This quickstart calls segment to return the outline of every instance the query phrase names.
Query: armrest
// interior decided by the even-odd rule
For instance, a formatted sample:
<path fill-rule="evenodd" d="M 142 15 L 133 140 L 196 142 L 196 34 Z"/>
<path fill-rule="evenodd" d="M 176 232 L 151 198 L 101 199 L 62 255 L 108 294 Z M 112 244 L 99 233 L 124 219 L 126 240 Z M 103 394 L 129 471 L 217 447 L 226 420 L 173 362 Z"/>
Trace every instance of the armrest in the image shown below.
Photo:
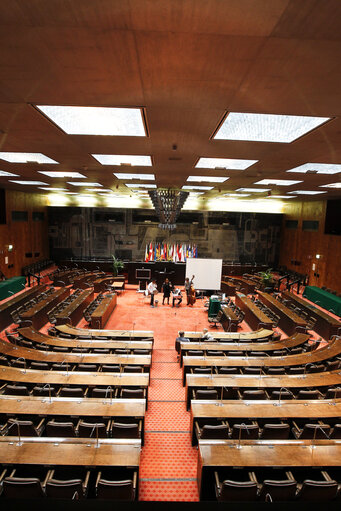
<path fill-rule="evenodd" d="M 255 472 L 251 471 L 253 472 L 248 472 L 250 479 L 250 480 L 254 482 L 258 485 L 258 483 Z"/>
<path fill-rule="evenodd" d="M 111 422 L 113 421 L 109 420 L 107 425 L 106 430 L 107 435 L 108 435 L 111 427 Z"/>
<path fill-rule="evenodd" d="M 138 472 L 134 471 L 133 476 L 133 486 L 136 491 L 137 481 L 137 473 Z"/>
<path fill-rule="evenodd" d="M 13 471 L 11 472 L 9 477 L 14 477 L 16 472 L 16 469 L 13 469 L 15 470 L 11 470 Z"/>
<path fill-rule="evenodd" d="M 50 479 L 52 479 L 53 475 L 55 470 L 50 470 L 52 469 L 48 470 L 47 474 L 43 482 L 42 483 L 42 487 L 45 488 L 46 486 L 47 481 Z"/>
<path fill-rule="evenodd" d="M 83 483 L 83 487 L 85 490 L 88 486 L 89 479 L 90 477 L 90 473 L 91 473 L 89 469 L 86 473 L 86 475 Z"/>
<path fill-rule="evenodd" d="M 101 479 L 101 470 L 100 473 L 99 471 L 96 479 L 96 483 L 95 486 L 97 490 L 99 480 Z"/>
<path fill-rule="evenodd" d="M 1 474 L 0 477 L 0 483 L 1 483 L 5 476 L 7 471 L 7 469 L 4 469 Z"/>
<path fill-rule="evenodd" d="M 42 418 L 36 427 L 37 430 L 41 429 L 45 421 L 45 418 Z"/>
<path fill-rule="evenodd" d="M 196 432 L 197 437 L 199 440 L 201 436 L 201 432 L 200 427 L 197 421 L 195 421 L 194 424 Z"/>
<path fill-rule="evenodd" d="M 289 480 L 294 481 L 295 481 L 295 479 L 291 471 L 286 471 L 285 473 Z"/>
<path fill-rule="evenodd" d="M 88 387 L 87 387 L 84 393 L 84 397 L 88 397 L 87 396 L 89 389 Z"/>
<path fill-rule="evenodd" d="M 329 475 L 327 471 L 322 470 L 321 473 L 325 480 L 327 481 L 331 481 L 333 480 Z"/>
<path fill-rule="evenodd" d="M 215 471 L 214 474 L 216 485 L 219 492 L 220 492 L 221 487 L 219 479 L 219 476 L 217 471 Z"/>
<path fill-rule="evenodd" d="M 292 423 L 294 427 L 297 431 L 299 433 L 300 432 L 300 428 L 299 427 L 293 419 Z"/>

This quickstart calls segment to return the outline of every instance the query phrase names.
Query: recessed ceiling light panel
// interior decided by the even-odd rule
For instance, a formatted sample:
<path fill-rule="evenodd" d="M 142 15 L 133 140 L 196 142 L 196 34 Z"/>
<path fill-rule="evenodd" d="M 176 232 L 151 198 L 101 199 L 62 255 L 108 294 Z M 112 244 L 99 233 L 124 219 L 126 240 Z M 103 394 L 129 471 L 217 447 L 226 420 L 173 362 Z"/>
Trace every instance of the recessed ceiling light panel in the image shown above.
<path fill-rule="evenodd" d="M 214 188 L 209 186 L 189 185 L 185 185 L 181 187 L 183 188 L 181 189 L 188 190 L 211 190 Z"/>
<path fill-rule="evenodd" d="M 125 165 L 138 166 L 152 166 L 152 161 L 150 156 L 142 155 L 127 155 L 105 154 L 91 154 L 97 161 L 103 165 L 110 165 L 117 166 L 127 164 Z"/>
<path fill-rule="evenodd" d="M 341 182 L 335 182 L 337 183 L 332 183 L 324 185 L 320 185 L 320 187 L 331 188 L 332 188 L 336 189 L 341 188 Z"/>
<path fill-rule="evenodd" d="M 94 135 L 117 136 L 146 136 L 141 108 L 121 108 L 99 107 L 77 106 L 59 106 L 37 105 L 37 108 L 42 112 L 66 133 L 76 135 Z"/>
<path fill-rule="evenodd" d="M 99 183 L 91 182 L 71 182 L 73 181 L 67 183 L 75 186 L 92 187 L 100 187 L 104 186 Z"/>
<path fill-rule="evenodd" d="M 271 142 L 288 143 L 292 142 L 330 119 L 329 117 L 318 117 L 270 114 L 248 113 L 231 112 L 226 117 L 223 123 L 215 135 L 213 139 Z"/>
<path fill-rule="evenodd" d="M 258 160 L 231 159 L 225 158 L 211 158 L 201 157 L 194 168 L 210 168 L 214 169 L 216 168 L 230 170 L 244 170 L 254 164 L 258 162 Z"/>
<path fill-rule="evenodd" d="M 38 181 L 33 181 L 13 180 L 9 180 L 9 181 L 17 184 L 33 186 L 34 185 L 38 186 L 43 185 L 47 185 L 49 184 L 44 182 Z"/>
<path fill-rule="evenodd" d="M 152 189 L 157 188 L 156 184 L 151 184 L 145 183 L 147 184 L 141 184 L 125 183 L 125 187 L 126 186 L 130 188 L 148 188 Z"/>
<path fill-rule="evenodd" d="M 38 187 L 38 188 L 46 191 L 50 191 L 63 192 L 68 190 L 65 188 L 49 187 Z"/>
<path fill-rule="evenodd" d="M 51 171 L 37 171 L 40 173 L 49 177 L 54 178 L 73 178 L 84 179 L 87 177 L 77 172 Z"/>
<path fill-rule="evenodd" d="M 8 172 L 0 170 L 0 177 L 14 177 L 19 175 Z"/>
<path fill-rule="evenodd" d="M 256 182 L 253 184 L 262 185 L 270 185 L 285 186 L 289 186 L 301 183 L 304 181 L 292 180 L 287 180 L 267 179 L 263 179 L 263 180 Z"/>
<path fill-rule="evenodd" d="M 236 194 L 234 193 L 226 193 L 228 194 L 224 194 L 224 196 L 229 197 L 240 198 L 245 197 L 249 197 L 250 195 L 251 194 L 243 193 Z"/>
<path fill-rule="evenodd" d="M 268 199 L 292 199 L 296 197 L 292 195 L 291 196 L 283 195 L 282 195 L 273 195 L 265 197 Z"/>
<path fill-rule="evenodd" d="M 297 191 L 292 191 L 288 192 L 288 194 L 303 195 L 315 195 L 324 193 L 328 193 L 325 191 L 317 191 L 299 190 L 295 190 Z"/>
<path fill-rule="evenodd" d="M 28 163 L 32 162 L 42 164 L 58 164 L 58 162 L 52 159 L 41 153 L 36 153 L 14 152 L 0 152 L 0 159 L 13 163 Z"/>
<path fill-rule="evenodd" d="M 153 174 L 143 174 L 125 173 L 114 173 L 114 174 L 118 179 L 129 180 L 148 180 L 152 181 L 155 180 L 155 175 Z"/>
<path fill-rule="evenodd" d="M 228 177 L 224 177 L 204 176 L 189 176 L 187 179 L 188 182 L 213 182 L 222 183 L 228 180 L 230 178 Z"/>
<path fill-rule="evenodd" d="M 307 163 L 302 165 L 301 165 L 292 169 L 286 171 L 286 172 L 301 173 L 307 173 L 309 172 L 319 174 L 327 174 L 332 175 L 341 172 L 341 164 L 331 164 L 311 163 Z"/>
<path fill-rule="evenodd" d="M 254 193 L 261 193 L 270 191 L 270 189 L 268 188 L 240 188 L 235 191 L 242 192 L 244 192 L 249 193 L 247 192 Z"/>

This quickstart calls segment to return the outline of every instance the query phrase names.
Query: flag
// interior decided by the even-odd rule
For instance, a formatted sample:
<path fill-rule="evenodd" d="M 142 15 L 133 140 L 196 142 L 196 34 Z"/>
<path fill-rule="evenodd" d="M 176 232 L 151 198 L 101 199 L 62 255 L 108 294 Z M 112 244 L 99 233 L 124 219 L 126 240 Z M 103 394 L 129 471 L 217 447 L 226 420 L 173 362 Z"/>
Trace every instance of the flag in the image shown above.
<path fill-rule="evenodd" d="M 146 244 L 145 253 L 145 262 L 148 262 L 149 260 L 148 248 L 148 244 Z"/>
<path fill-rule="evenodd" d="M 153 251 L 153 247 L 152 242 L 150 242 L 149 251 L 149 261 L 152 261 L 154 257 Z"/>

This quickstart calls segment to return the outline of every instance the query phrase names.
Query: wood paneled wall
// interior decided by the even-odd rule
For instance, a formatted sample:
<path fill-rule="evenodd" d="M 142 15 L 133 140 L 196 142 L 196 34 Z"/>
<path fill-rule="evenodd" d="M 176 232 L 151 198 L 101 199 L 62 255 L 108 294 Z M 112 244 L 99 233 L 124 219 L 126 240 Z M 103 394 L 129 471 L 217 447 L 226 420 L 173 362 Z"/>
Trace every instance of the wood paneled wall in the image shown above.
<path fill-rule="evenodd" d="M 48 228 L 46 200 L 44 196 L 22 192 L 6 190 L 6 224 L 0 225 L 0 270 L 4 273 L 7 278 L 21 274 L 22 267 L 46 258 L 48 258 Z M 12 211 L 27 211 L 28 215 L 28 221 L 12 221 Z M 32 219 L 32 212 L 44 212 L 44 221 L 37 221 Z M 13 251 L 8 250 L 8 245 L 13 245 Z M 32 257 L 25 257 L 27 253 L 32 253 Z M 8 263 L 6 263 L 6 257 L 8 257 Z M 40 254 L 35 256 L 36 252 Z"/>
<path fill-rule="evenodd" d="M 289 269 L 309 275 L 309 285 L 325 286 L 341 293 L 341 236 L 331 235 L 325 235 L 324 230 L 326 207 L 326 201 L 311 201 L 309 202 L 296 202 L 287 206 L 284 214 L 281 238 L 280 255 L 280 264 L 288 267 Z M 302 222 L 305 220 L 315 220 L 319 221 L 319 228 L 317 232 L 307 231 L 302 231 Z M 285 228 L 286 220 L 298 220 L 298 226 L 296 230 Z M 300 262 L 295 266 L 294 261 Z M 320 254 L 320 258 L 315 257 Z"/>

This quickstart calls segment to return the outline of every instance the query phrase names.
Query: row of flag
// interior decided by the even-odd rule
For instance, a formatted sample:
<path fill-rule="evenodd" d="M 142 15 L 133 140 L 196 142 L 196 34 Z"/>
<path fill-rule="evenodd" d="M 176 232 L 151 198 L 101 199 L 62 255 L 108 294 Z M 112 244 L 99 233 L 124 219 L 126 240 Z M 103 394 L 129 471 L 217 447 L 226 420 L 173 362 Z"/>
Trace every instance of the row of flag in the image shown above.
<path fill-rule="evenodd" d="M 198 252 L 196 244 L 185 244 L 165 243 L 167 242 L 159 243 L 151 243 L 147 243 L 145 251 L 145 262 L 162 261 L 185 262 L 187 258 L 194 258 L 198 257 Z"/>

